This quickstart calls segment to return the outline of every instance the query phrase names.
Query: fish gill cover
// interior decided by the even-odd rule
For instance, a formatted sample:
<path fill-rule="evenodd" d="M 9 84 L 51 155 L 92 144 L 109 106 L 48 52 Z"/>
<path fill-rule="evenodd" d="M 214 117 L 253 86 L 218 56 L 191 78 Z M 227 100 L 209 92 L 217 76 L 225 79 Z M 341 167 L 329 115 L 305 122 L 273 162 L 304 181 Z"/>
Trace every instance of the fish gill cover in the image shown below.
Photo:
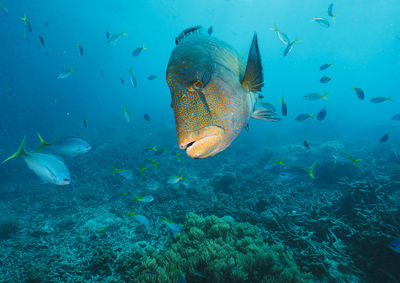
<path fill-rule="evenodd" d="M 400 282 L 400 236 L 400 91 L 398 83 L 400 64 L 400 3 L 396 1 L 263 1 L 259 0 L 175 1 L 50 1 L 18 1 L 0 0 L 0 7 L 0 135 L 0 194 L 0 282 Z"/>

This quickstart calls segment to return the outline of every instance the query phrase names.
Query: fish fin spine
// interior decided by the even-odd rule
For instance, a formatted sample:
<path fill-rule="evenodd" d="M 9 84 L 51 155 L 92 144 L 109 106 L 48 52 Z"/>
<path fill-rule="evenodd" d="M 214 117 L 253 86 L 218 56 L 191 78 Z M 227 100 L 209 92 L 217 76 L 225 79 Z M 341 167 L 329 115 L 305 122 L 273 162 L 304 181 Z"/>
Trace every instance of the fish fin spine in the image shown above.
<path fill-rule="evenodd" d="M 257 33 L 254 33 L 253 39 L 248 57 L 247 64 L 244 76 L 242 83 L 242 86 L 247 86 L 250 92 L 260 92 L 264 84 L 264 80 L 263 75 L 261 58 L 257 38 Z"/>
<path fill-rule="evenodd" d="M 188 28 L 182 31 L 175 39 L 176 46 L 177 45 L 183 40 L 183 39 L 188 37 L 193 34 L 197 32 L 199 32 L 202 27 L 199 25 L 194 27 Z"/>
<path fill-rule="evenodd" d="M 275 116 L 275 113 L 267 109 L 263 108 L 255 108 L 253 112 L 251 117 L 255 119 L 271 122 L 276 122 L 281 120 L 281 119 Z"/>

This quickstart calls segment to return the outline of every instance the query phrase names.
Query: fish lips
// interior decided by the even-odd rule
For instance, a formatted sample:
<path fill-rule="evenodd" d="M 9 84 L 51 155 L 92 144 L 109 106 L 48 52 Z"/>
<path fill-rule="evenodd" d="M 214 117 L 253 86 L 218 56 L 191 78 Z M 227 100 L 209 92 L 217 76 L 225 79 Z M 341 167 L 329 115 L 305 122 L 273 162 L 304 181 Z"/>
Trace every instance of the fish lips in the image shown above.
<path fill-rule="evenodd" d="M 197 131 L 185 132 L 178 135 L 178 144 L 181 150 L 185 150 L 188 156 L 195 159 L 198 158 L 204 158 L 212 156 L 221 151 L 220 146 L 223 139 L 223 135 L 224 131 L 221 127 L 215 126 L 209 126 Z"/>

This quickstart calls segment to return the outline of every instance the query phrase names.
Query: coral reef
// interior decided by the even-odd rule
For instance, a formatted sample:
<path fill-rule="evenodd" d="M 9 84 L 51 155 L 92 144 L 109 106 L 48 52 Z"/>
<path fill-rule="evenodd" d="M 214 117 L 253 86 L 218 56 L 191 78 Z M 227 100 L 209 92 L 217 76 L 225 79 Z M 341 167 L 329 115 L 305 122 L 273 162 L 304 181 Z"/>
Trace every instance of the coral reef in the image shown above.
<path fill-rule="evenodd" d="M 163 253 L 151 252 L 143 258 L 143 264 L 136 268 L 139 282 L 172 282 L 177 281 L 178 276 L 184 277 L 189 282 L 306 282 L 312 279 L 311 275 L 300 272 L 290 251 L 282 246 L 276 245 L 270 246 L 264 241 L 261 231 L 255 226 L 245 223 L 238 223 L 227 218 L 222 219 L 215 216 L 210 216 L 203 218 L 190 212 L 186 219 L 183 232 L 179 234 L 168 249 Z"/>

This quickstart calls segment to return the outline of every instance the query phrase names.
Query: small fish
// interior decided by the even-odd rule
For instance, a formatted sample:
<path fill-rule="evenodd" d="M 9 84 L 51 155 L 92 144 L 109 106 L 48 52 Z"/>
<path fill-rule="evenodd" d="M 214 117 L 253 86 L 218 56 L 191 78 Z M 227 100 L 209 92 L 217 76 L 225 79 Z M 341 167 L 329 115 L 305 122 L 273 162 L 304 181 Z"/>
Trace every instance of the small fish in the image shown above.
<path fill-rule="evenodd" d="M 7 90 L 8 96 L 12 96 L 13 94 L 13 93 L 10 87 L 9 86 Z"/>
<path fill-rule="evenodd" d="M 27 29 L 31 34 L 32 32 L 32 26 L 31 22 L 27 19 L 26 15 L 24 13 L 24 17 L 21 18 L 21 19 L 24 23 Z"/>
<path fill-rule="evenodd" d="M 333 66 L 333 63 L 329 64 L 324 64 L 319 67 L 319 71 L 320 70 L 322 71 L 327 69 L 332 66 Z"/>
<path fill-rule="evenodd" d="M 283 171 L 281 172 L 280 172 L 279 176 L 282 180 L 287 181 L 298 179 L 303 177 L 305 175 L 298 172 L 293 172 Z"/>
<path fill-rule="evenodd" d="M 116 201 L 122 198 L 127 196 L 128 194 L 125 192 L 121 192 L 123 193 L 119 193 L 112 196 L 108 201 L 108 203 Z"/>
<path fill-rule="evenodd" d="M 331 3 L 328 8 L 328 14 L 332 19 L 332 20 L 334 24 L 336 20 L 336 16 L 338 15 L 334 14 L 333 13 L 333 8 L 334 4 L 332 3 Z"/>
<path fill-rule="evenodd" d="M 132 69 L 128 69 L 130 70 L 128 71 L 130 76 L 130 79 L 132 86 L 136 88 L 137 86 L 137 81 L 134 75 L 133 74 Z"/>
<path fill-rule="evenodd" d="M 84 51 L 82 45 L 79 43 L 77 43 L 77 47 L 79 48 L 79 52 L 80 56 L 83 56 L 84 55 Z"/>
<path fill-rule="evenodd" d="M 45 52 L 46 53 L 44 54 L 48 56 L 50 54 L 50 50 L 48 50 Z"/>
<path fill-rule="evenodd" d="M 86 129 L 87 126 L 87 120 L 85 117 L 83 120 L 83 124 Z"/>
<path fill-rule="evenodd" d="M 76 71 L 73 68 L 72 66 L 69 70 L 66 70 L 60 73 L 57 77 L 57 79 L 65 79 L 71 76 L 72 73 Z"/>
<path fill-rule="evenodd" d="M 148 226 L 150 224 L 150 220 L 145 216 L 140 214 L 137 214 L 131 211 L 131 209 L 129 209 L 129 214 L 128 212 L 127 216 L 133 216 L 135 221 L 136 221 L 141 224 L 145 226 Z"/>
<path fill-rule="evenodd" d="M 276 108 L 271 103 L 260 101 L 260 103 L 259 101 L 260 105 L 266 109 L 271 111 L 272 112 L 276 112 Z"/>
<path fill-rule="evenodd" d="M 131 115 L 129 111 L 127 110 L 127 106 L 125 105 L 126 106 L 121 106 L 122 110 L 123 108 L 124 113 L 124 117 L 127 123 L 130 123 L 131 121 Z"/>
<path fill-rule="evenodd" d="M 122 77 L 120 77 L 120 80 L 121 84 L 124 84 L 125 82 L 124 78 Z"/>
<path fill-rule="evenodd" d="M 389 248 L 398 253 L 400 253 L 400 239 L 397 239 L 393 240 L 391 243 L 390 241 Z"/>
<path fill-rule="evenodd" d="M 287 35 L 283 32 L 278 29 L 276 25 L 274 25 L 274 27 L 269 29 L 276 32 L 279 39 L 284 45 L 289 45 L 290 43 L 290 41 Z"/>
<path fill-rule="evenodd" d="M 150 117 L 149 114 L 145 113 L 144 114 L 144 119 L 149 122 L 150 121 Z"/>
<path fill-rule="evenodd" d="M 304 143 L 303 143 L 305 148 L 310 149 L 308 142 L 305 140 L 304 139 Z"/>
<path fill-rule="evenodd" d="M 391 119 L 395 121 L 400 121 L 400 113 L 395 115 L 391 118 Z"/>
<path fill-rule="evenodd" d="M 327 93 L 321 94 L 315 93 L 311 93 L 304 95 L 304 97 L 306 100 L 313 101 L 318 100 L 322 98 L 327 100 L 329 98 L 325 97 L 328 95 L 328 91 Z"/>
<path fill-rule="evenodd" d="M 107 225 L 106 227 L 98 229 L 98 233 L 101 234 L 105 232 L 107 232 L 114 233 L 119 231 L 120 229 L 120 225 L 116 224 L 110 224 L 112 225 Z"/>
<path fill-rule="evenodd" d="M 313 18 L 312 20 L 322 26 L 326 28 L 329 28 L 330 25 L 328 20 L 327 20 L 323 18 Z"/>
<path fill-rule="evenodd" d="M 149 195 L 145 196 L 139 196 L 135 198 L 135 201 L 140 202 L 150 203 L 151 202 L 155 199 L 154 198 L 152 195 Z"/>
<path fill-rule="evenodd" d="M 384 143 L 388 141 L 389 137 L 389 133 L 386 133 L 386 134 L 382 136 L 379 140 L 380 143 Z"/>
<path fill-rule="evenodd" d="M 150 77 L 149 75 L 147 79 L 149 80 L 153 80 L 159 76 L 154 75 L 150 75 Z"/>
<path fill-rule="evenodd" d="M 320 83 L 321 83 L 325 84 L 331 81 L 332 79 L 332 78 L 327 76 L 323 76 L 322 78 L 321 76 Z"/>
<path fill-rule="evenodd" d="M 127 33 L 123 32 L 116 34 L 111 36 L 108 40 L 108 43 L 114 45 L 119 41 L 122 37 L 127 35 Z"/>
<path fill-rule="evenodd" d="M 286 56 L 291 52 L 293 48 L 295 43 L 299 42 L 300 41 L 295 39 L 292 43 L 288 44 L 284 51 L 284 54 L 282 55 Z"/>
<path fill-rule="evenodd" d="M 132 56 L 135 57 L 139 56 L 142 50 L 147 50 L 147 49 L 144 44 L 142 46 L 134 49 L 132 53 Z"/>
<path fill-rule="evenodd" d="M 170 230 L 174 233 L 182 232 L 181 231 L 181 227 L 177 224 L 173 222 L 166 219 L 165 219 L 161 222 L 164 222 Z"/>
<path fill-rule="evenodd" d="M 362 160 L 363 159 L 358 159 L 354 158 L 348 154 L 343 152 L 340 154 L 332 154 L 332 156 L 334 160 L 335 163 L 340 162 L 344 163 L 351 162 L 356 166 L 354 167 L 358 167 L 358 162 Z"/>
<path fill-rule="evenodd" d="M 66 185 L 70 184 L 71 180 L 70 174 L 68 169 L 62 160 L 58 157 L 52 154 L 43 153 L 35 152 L 29 152 L 25 150 L 25 143 L 26 139 L 25 136 L 17 152 L 6 159 L 2 162 L 3 164 L 8 161 L 18 156 L 22 156 L 29 169 L 33 171 L 42 181 L 44 183 L 49 183 L 57 185 Z"/>
<path fill-rule="evenodd" d="M 100 72 L 100 76 L 103 77 L 104 75 L 104 73 L 102 69 Z"/>
<path fill-rule="evenodd" d="M 157 170 L 158 170 L 158 168 L 159 162 L 155 162 L 149 159 L 147 159 L 150 164 Z"/>
<path fill-rule="evenodd" d="M 132 180 L 133 178 L 133 174 L 132 170 L 126 169 L 117 169 L 116 167 L 112 166 L 113 170 L 113 172 L 109 175 L 117 174 L 125 178 L 125 179 Z"/>
<path fill-rule="evenodd" d="M 38 33 L 38 37 L 40 42 L 42 46 L 45 46 L 45 42 L 43 37 L 39 34 Z"/>
<path fill-rule="evenodd" d="M 8 16 L 9 12 L 7 8 L 3 5 L 1 1 L 0 2 L 0 8 L 5 16 Z"/>
<path fill-rule="evenodd" d="M 51 151 L 52 153 L 56 153 L 62 155 L 70 156 L 72 157 L 86 153 L 92 149 L 92 147 L 89 143 L 84 140 L 80 138 L 74 137 L 66 137 L 56 140 L 52 142 L 46 142 L 37 131 L 37 135 L 39 139 L 41 144 L 37 150 L 38 151 L 45 149 L 45 151 Z"/>
<path fill-rule="evenodd" d="M 313 116 L 313 114 L 302 114 L 298 115 L 295 119 L 297 121 L 304 121 L 308 119 L 308 118 L 312 118 Z"/>
<path fill-rule="evenodd" d="M 364 93 L 364 91 L 362 89 L 358 88 L 354 85 L 352 89 L 353 90 L 355 90 L 358 98 L 361 100 L 363 100 L 365 96 Z"/>
<path fill-rule="evenodd" d="M 317 120 L 319 121 L 323 121 L 327 115 L 327 112 L 326 108 L 324 108 L 320 110 L 317 115 Z"/>
<path fill-rule="evenodd" d="M 213 26 L 210 26 L 208 30 L 207 29 L 207 33 L 211 36 L 213 32 Z"/>
<path fill-rule="evenodd" d="M 64 51 L 66 50 L 62 51 L 61 55 L 63 58 L 66 54 L 66 51 Z"/>
<path fill-rule="evenodd" d="M 146 170 L 148 169 L 146 167 L 142 167 L 140 163 L 139 166 L 139 170 L 141 178 L 142 177 L 144 173 L 145 169 Z"/>
<path fill-rule="evenodd" d="M 285 166 L 285 163 L 283 161 L 286 159 L 282 159 L 280 160 L 272 160 L 272 162 L 273 162 L 280 165 Z"/>
<path fill-rule="evenodd" d="M 282 115 L 286 117 L 287 115 L 287 105 L 284 100 L 284 96 L 283 95 L 281 101 L 280 99 L 281 105 L 281 111 Z"/>
<path fill-rule="evenodd" d="M 184 180 L 183 175 L 179 176 L 174 175 L 170 177 L 167 182 L 168 184 L 172 185 L 176 184 L 182 180 Z"/>
<path fill-rule="evenodd" d="M 387 101 L 392 101 L 392 96 L 388 96 L 390 97 L 376 97 L 371 99 L 370 102 L 375 103 L 381 103 Z"/>
<path fill-rule="evenodd" d="M 106 39 L 109 39 L 110 38 L 110 34 L 108 28 L 106 30 Z"/>

